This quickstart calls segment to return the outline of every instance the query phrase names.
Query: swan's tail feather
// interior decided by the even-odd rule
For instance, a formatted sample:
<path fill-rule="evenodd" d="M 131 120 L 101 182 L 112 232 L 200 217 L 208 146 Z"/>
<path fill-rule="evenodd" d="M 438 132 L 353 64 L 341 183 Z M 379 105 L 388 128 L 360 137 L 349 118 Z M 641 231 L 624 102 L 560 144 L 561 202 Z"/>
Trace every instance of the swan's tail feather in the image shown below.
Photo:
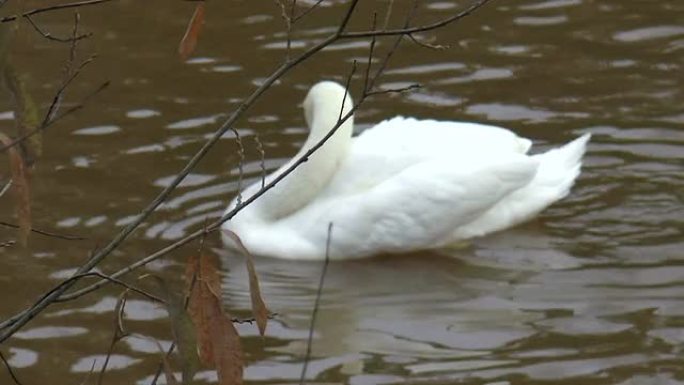
<path fill-rule="evenodd" d="M 515 225 L 530 219 L 550 205 L 566 196 L 569 192 L 580 172 L 582 158 L 586 150 L 586 146 L 591 134 L 586 134 L 559 148 L 553 149 L 541 154 L 535 155 L 532 158 L 538 161 L 537 171 L 533 179 L 525 186 L 504 198 L 477 219 L 469 224 L 458 229 L 453 235 L 451 241 L 479 236 L 498 231 Z"/>
<path fill-rule="evenodd" d="M 582 158 L 585 153 L 587 144 L 592 134 L 587 133 L 567 144 L 559 148 L 553 149 L 533 157 L 539 161 L 539 166 L 537 174 L 530 184 L 530 187 L 539 188 L 549 204 L 568 195 L 569 191 L 580 172 L 582 163 Z"/>

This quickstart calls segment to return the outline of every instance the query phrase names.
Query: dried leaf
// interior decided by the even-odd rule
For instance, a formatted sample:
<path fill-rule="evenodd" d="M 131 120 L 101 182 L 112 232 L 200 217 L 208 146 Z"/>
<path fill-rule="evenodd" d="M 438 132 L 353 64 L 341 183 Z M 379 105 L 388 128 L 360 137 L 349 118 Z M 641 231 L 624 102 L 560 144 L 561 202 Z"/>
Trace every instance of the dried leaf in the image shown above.
<path fill-rule="evenodd" d="M 26 245 L 31 229 L 31 209 L 30 200 L 29 177 L 29 171 L 26 166 L 24 159 L 19 150 L 15 147 L 10 147 L 8 151 L 10 163 L 12 182 L 11 188 L 15 196 L 16 208 L 16 213 L 18 218 L 19 228 L 19 240 L 22 245 Z M 2 133 L 0 133 L 0 142 L 4 145 L 11 143 L 11 139 Z"/>
<path fill-rule="evenodd" d="M 200 356 L 203 362 L 216 368 L 220 385 L 227 385 L 242 384 L 243 364 L 242 350 L 238 334 L 229 315 L 223 310 L 221 298 L 220 281 L 216 258 L 207 256 L 189 258 L 186 268 L 186 279 L 190 282 L 194 282 L 190 295 L 189 310 L 197 329 L 200 349 Z"/>
<path fill-rule="evenodd" d="M 233 239 L 235 243 L 246 257 L 246 264 L 249 276 L 250 292 L 251 301 L 253 314 L 260 332 L 261 336 L 264 336 L 268 320 L 268 310 L 264 302 L 260 292 L 258 276 L 257 276 L 253 261 L 253 257 L 246 248 L 240 239 L 238 235 L 231 231 L 223 228 L 222 231 Z"/>
<path fill-rule="evenodd" d="M 200 32 L 204 23 L 205 13 L 205 6 L 204 1 L 200 1 L 197 5 L 183 37 L 180 42 L 178 51 L 182 60 L 186 60 L 192 53 L 195 50 Z"/>
<path fill-rule="evenodd" d="M 161 292 L 161 296 L 165 299 L 165 304 L 171 320 L 171 325 L 174 338 L 177 345 L 182 367 L 182 374 L 183 384 L 190 384 L 199 366 L 199 359 L 197 351 L 197 339 L 194 325 L 184 306 L 184 302 L 181 297 L 170 289 L 164 280 L 157 276 L 150 275 L 157 284 Z"/>

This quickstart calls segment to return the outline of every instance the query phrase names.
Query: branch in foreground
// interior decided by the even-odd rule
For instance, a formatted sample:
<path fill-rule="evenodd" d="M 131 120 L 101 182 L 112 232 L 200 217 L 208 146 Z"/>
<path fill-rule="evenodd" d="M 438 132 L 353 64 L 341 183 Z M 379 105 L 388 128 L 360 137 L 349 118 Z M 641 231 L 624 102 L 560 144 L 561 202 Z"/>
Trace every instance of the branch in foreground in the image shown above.
<path fill-rule="evenodd" d="M 20 136 L 15 138 L 9 143 L 0 147 L 0 152 L 3 152 L 14 146 L 15 146 L 34 135 L 42 131 L 63 118 L 83 108 L 87 102 L 90 99 L 98 94 L 110 85 L 109 80 L 103 83 L 96 89 L 81 100 L 81 102 L 76 105 L 69 108 L 60 114 L 53 117 L 46 123 L 40 125 L 32 130 L 27 132 Z M 57 94 L 54 100 L 58 100 L 58 96 Z"/>
<path fill-rule="evenodd" d="M 82 1 L 55 5 L 42 8 L 34 9 L 30 11 L 25 12 L 19 15 L 13 15 L 4 17 L 0 19 L 0 23 L 3 23 L 16 20 L 21 17 L 25 17 L 34 15 L 46 12 L 79 7 L 99 4 L 113 1 L 115 0 L 85 0 L 87 1 Z"/>
<path fill-rule="evenodd" d="M 0 360 L 1 360 L 8 371 L 15 384 L 20 385 L 22 385 L 18 378 L 14 372 L 11 366 L 7 360 L 2 352 L 0 350 Z"/>
<path fill-rule="evenodd" d="M 394 35 L 403 35 L 435 29 L 465 17 L 490 0 L 480 0 L 464 11 L 442 21 L 424 26 L 404 29 L 351 33 L 344 32 L 358 0 L 352 0 L 336 32 L 293 59 L 282 64 L 250 95 L 246 99 L 216 131 L 188 162 L 169 185 L 143 209 L 137 219 L 123 229 L 103 248 L 78 269 L 76 275 L 89 271 L 103 260 L 125 240 L 170 194 L 208 152 L 221 137 L 272 84 L 295 66 L 304 61 L 316 53 L 339 39 Z M 182 239 L 111 275 L 115 278 L 134 270 L 179 247 L 220 228 L 221 224 L 229 220 L 241 210 L 269 190 L 303 163 L 333 135 L 342 123 L 342 120 L 323 138 L 290 167 L 248 199 L 223 216 L 206 229 L 199 230 Z M 1 323 L 0 342 L 4 341 L 58 298 L 62 301 L 73 299 L 90 292 L 103 285 L 108 281 L 101 281 L 85 288 L 63 296 L 66 291 L 76 282 L 71 280 L 68 284 L 60 285 L 38 300 L 32 306 Z M 367 95 L 365 94 L 343 121 L 347 120 Z"/>
<path fill-rule="evenodd" d="M 34 228 L 31 228 L 31 232 L 46 236 L 66 240 L 86 240 L 87 238 L 79 236 L 71 235 L 60 234 Z M 11 228 L 18 229 L 19 227 L 18 225 L 2 221 L 0 221 L 0 225 Z"/>
<path fill-rule="evenodd" d="M 51 33 L 43 31 L 35 22 L 29 15 L 23 17 L 30 23 L 30 24 L 34 29 L 37 32 L 45 38 L 49 40 L 66 43 L 77 41 L 92 36 L 92 33 L 87 33 L 79 35 L 74 37 L 66 38 L 55 37 Z"/>
<path fill-rule="evenodd" d="M 326 248 L 324 264 L 321 273 L 318 286 L 311 317 L 307 341 L 307 345 L 305 357 L 300 378 L 300 385 L 303 385 L 305 380 L 309 361 L 310 361 L 312 349 L 313 337 L 317 315 L 320 305 L 320 301 L 322 294 L 325 279 L 330 259 L 330 247 L 332 235 L 333 224 L 332 222 L 328 224 L 326 243 Z"/>

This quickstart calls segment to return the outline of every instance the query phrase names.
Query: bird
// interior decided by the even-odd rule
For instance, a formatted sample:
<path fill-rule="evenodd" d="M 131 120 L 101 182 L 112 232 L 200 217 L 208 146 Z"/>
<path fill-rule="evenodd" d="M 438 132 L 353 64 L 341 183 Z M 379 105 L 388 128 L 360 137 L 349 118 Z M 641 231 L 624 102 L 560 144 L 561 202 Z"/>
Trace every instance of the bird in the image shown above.
<path fill-rule="evenodd" d="M 505 128 L 472 122 L 425 120 L 400 116 L 385 120 L 353 137 L 354 115 L 350 116 L 324 144 L 288 175 L 221 225 L 223 242 L 230 249 L 246 248 L 251 254 L 293 260 L 354 259 L 380 254 L 404 253 L 443 248 L 515 226 L 532 218 L 553 203 L 567 196 L 580 172 L 582 159 L 591 134 L 587 133 L 562 146 L 539 154 L 528 155 L 533 142 Z M 265 178 L 264 183 L 268 184 L 287 170 L 321 140 L 345 116 L 352 111 L 353 101 L 345 87 L 333 81 L 321 81 L 312 86 L 303 103 L 305 120 L 310 130 L 306 141 L 295 156 Z M 257 193 L 263 187 L 260 180 L 245 189 L 227 206 L 226 213 Z"/>

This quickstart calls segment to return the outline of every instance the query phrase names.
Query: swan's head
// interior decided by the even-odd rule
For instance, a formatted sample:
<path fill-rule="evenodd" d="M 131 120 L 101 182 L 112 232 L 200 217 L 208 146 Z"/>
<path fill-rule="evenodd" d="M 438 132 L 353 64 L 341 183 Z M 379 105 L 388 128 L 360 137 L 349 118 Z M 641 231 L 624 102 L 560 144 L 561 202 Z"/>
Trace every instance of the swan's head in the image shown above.
<path fill-rule="evenodd" d="M 308 93 L 303 103 L 305 118 L 308 126 L 312 127 L 315 115 L 322 113 L 336 113 L 335 117 L 338 118 L 342 102 L 344 99 L 344 106 L 343 117 L 351 110 L 353 103 L 350 94 L 345 95 L 345 87 L 333 81 L 323 81 L 314 85 Z"/>

